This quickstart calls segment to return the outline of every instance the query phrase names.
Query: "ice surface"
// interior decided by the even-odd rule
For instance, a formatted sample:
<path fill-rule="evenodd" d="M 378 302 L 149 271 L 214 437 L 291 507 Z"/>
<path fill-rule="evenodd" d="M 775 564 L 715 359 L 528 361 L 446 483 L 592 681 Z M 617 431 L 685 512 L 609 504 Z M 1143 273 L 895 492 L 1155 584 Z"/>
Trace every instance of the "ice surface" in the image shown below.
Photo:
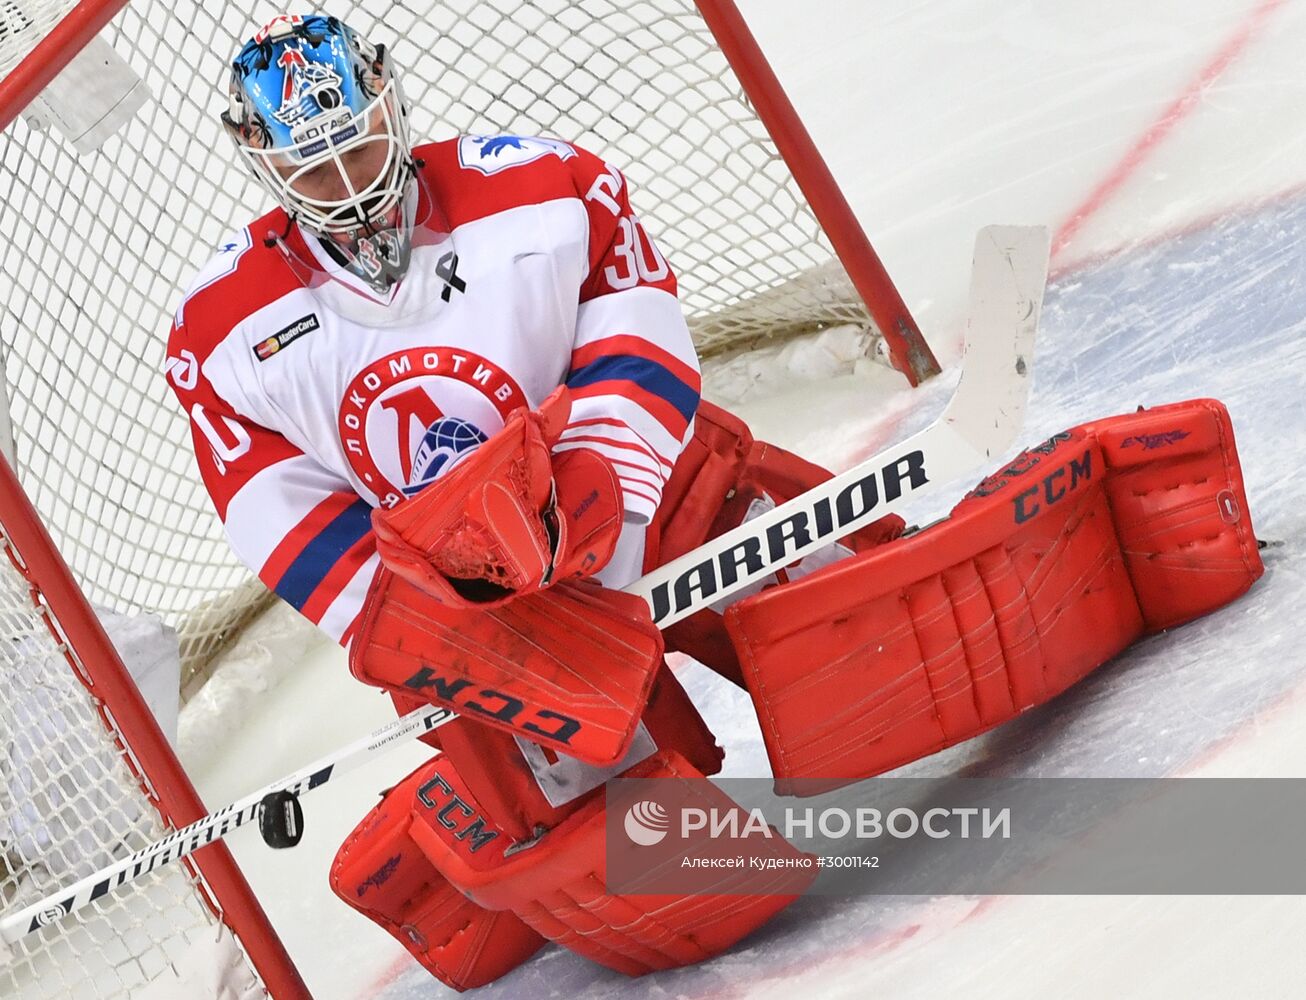
<path fill-rule="evenodd" d="M 1306 79 L 1299 67 L 1306 36 L 1306 4 L 1271 0 L 947 0 L 885 5 L 856 0 L 739 1 L 944 363 L 955 360 L 974 234 L 985 223 L 1046 223 L 1061 235 L 1046 307 L 1024 444 L 1087 419 L 1194 396 L 1217 396 L 1232 410 L 1257 534 L 1285 543 L 1267 555 L 1267 575 L 1244 600 L 1204 620 L 1143 642 L 1062 697 L 981 739 L 913 766 L 910 773 L 1109 776 L 1218 775 L 1303 777 L 1306 769 L 1306 661 L 1301 642 L 1305 440 L 1301 401 L 1306 385 Z M 704 965 L 631 981 L 552 948 L 479 996 L 504 998 L 579 997 L 1298 996 L 1306 962 L 1300 938 L 1306 906 L 1299 898 L 880 897 L 802 900 L 732 952 Z M 380 791 L 423 756 L 411 747 L 306 799 L 307 838 L 297 851 L 271 852 L 244 830 L 231 843 L 319 1000 L 446 996 L 394 943 L 330 896 L 324 874 L 335 846 Z M 221 804 L 378 724 L 390 714 L 385 699 L 350 680 L 339 651 L 317 648 L 253 705 L 239 734 L 203 757 L 198 776 L 210 804 Z M 798 385 L 740 405 L 757 434 L 839 469 L 930 422 L 944 406 L 955 374 L 910 394 L 879 370 Z M 728 775 L 767 774 L 760 736 L 746 697 L 691 664 L 682 675 L 728 752 Z M 923 520 L 945 511 L 970 483 L 942 489 L 916 513 Z"/>

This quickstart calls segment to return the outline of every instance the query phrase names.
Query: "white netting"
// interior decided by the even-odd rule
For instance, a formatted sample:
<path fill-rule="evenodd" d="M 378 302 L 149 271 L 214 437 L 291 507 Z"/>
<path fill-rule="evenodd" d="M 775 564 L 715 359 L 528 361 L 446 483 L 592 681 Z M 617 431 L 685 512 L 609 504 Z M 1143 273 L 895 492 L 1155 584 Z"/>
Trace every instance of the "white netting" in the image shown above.
<path fill-rule="evenodd" d="M 0 140 L 0 330 L 20 476 L 92 600 L 119 610 L 154 609 L 181 630 L 190 668 L 227 639 L 263 591 L 232 558 L 193 467 L 186 424 L 162 380 L 166 329 L 181 286 L 226 232 L 267 208 L 264 194 L 236 161 L 217 125 L 228 60 L 243 40 L 282 7 L 254 1 L 138 0 L 117 17 L 105 36 L 146 81 L 156 97 L 123 134 L 92 156 L 77 158 L 62 140 L 15 123 Z M 394 49 L 419 139 L 471 132 L 543 133 L 585 144 L 621 167 L 631 180 L 634 203 L 681 277 L 683 298 L 702 352 L 839 323 L 870 322 L 710 34 L 691 0 L 368 0 L 361 4 L 328 2 L 320 6 Z M 0 0 L 0 11 L 36 6 L 29 0 Z"/>
<path fill-rule="evenodd" d="M 38 42 L 76 1 L 71 0 L 61 3 L 48 0 L 0 0 L 0 76 L 4 75 Z"/>
<path fill-rule="evenodd" d="M 141 848 L 164 833 L 163 825 L 128 768 L 124 754 L 34 606 L 25 581 L 0 554 L 0 911 L 15 909 L 42 898 L 106 865 L 115 856 Z M 0 965 L 0 996 L 7 998 L 135 998 L 147 983 L 176 982 L 178 974 L 186 975 L 196 956 L 226 955 L 223 974 L 243 991 L 262 991 L 252 970 L 179 865 L 172 865 L 100 900 L 54 927 L 48 927 L 14 945 L 15 961 Z"/>

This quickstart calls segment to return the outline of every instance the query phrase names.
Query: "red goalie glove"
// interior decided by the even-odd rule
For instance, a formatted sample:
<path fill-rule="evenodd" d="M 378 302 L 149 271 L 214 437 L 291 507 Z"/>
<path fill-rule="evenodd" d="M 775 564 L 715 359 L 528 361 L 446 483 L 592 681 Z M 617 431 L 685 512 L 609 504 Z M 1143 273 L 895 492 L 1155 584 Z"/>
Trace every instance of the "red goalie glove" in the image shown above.
<path fill-rule="evenodd" d="M 379 509 L 372 514 L 381 559 L 391 570 L 441 601 L 454 606 L 493 605 L 570 577 L 591 575 L 607 564 L 615 547 L 622 524 L 621 493 L 616 474 L 606 459 L 594 451 L 580 449 L 550 454 L 569 418 L 570 399 L 564 386 L 549 396 L 537 411 L 519 410 L 510 415 L 502 430 L 430 487 L 390 510 Z"/>

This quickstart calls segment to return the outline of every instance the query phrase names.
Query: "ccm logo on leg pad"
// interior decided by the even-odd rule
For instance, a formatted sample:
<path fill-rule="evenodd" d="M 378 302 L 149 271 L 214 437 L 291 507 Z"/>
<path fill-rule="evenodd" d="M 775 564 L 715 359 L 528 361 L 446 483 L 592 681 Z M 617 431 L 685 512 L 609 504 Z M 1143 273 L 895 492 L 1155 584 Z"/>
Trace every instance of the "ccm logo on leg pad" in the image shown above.
<path fill-rule="evenodd" d="M 405 688 L 449 702 L 463 714 L 477 714 L 513 727 L 520 731 L 567 746 L 583 726 L 578 720 L 546 708 L 528 705 L 520 699 L 491 689 L 467 690 L 474 687 L 472 680 L 441 677 L 432 667 L 423 667 L 403 683 Z"/>

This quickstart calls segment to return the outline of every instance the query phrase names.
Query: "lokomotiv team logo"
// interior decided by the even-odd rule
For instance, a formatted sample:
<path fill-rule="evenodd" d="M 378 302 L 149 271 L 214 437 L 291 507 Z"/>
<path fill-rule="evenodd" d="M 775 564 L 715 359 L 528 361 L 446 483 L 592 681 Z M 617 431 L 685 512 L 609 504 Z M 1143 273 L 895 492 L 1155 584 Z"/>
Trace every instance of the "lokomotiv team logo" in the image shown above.
<path fill-rule="evenodd" d="M 340 404 L 338 428 L 346 459 L 359 479 L 374 493 L 381 506 L 392 507 L 447 472 L 502 427 L 510 412 L 528 403 L 515 381 L 497 365 L 472 351 L 421 347 L 395 352 L 368 365 L 351 381 Z"/>
<path fill-rule="evenodd" d="M 461 418 L 445 416 L 440 418 L 427 428 L 426 432 L 414 455 L 409 483 L 402 488 L 405 493 L 411 495 L 441 475 L 449 471 L 463 458 L 488 439 L 486 434 L 474 424 Z"/>
<path fill-rule="evenodd" d="M 282 71 L 281 105 L 272 115 L 290 130 L 295 142 L 303 142 L 348 125 L 353 114 L 345 104 L 345 93 L 340 75 L 333 70 L 304 56 L 303 43 L 298 46 L 286 46 L 276 63 Z M 336 134 L 332 140 L 338 144 L 350 138 L 350 134 Z M 330 115 L 330 119 L 322 125 L 319 118 Z"/>

